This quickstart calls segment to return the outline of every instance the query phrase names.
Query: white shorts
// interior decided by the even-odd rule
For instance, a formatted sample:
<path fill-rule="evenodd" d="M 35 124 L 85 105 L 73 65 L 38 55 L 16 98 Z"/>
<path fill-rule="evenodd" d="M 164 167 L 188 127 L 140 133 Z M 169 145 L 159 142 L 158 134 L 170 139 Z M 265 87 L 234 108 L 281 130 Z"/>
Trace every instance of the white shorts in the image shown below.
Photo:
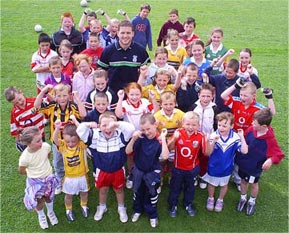
<path fill-rule="evenodd" d="M 72 177 L 64 177 L 62 191 L 66 194 L 73 195 L 77 195 L 81 192 L 88 192 L 89 190 L 88 178 L 87 175 L 83 175 L 85 176 L 70 178 Z"/>
<path fill-rule="evenodd" d="M 230 174 L 229 176 L 221 177 L 217 177 L 211 176 L 207 173 L 202 177 L 201 177 L 203 180 L 212 185 L 216 187 L 220 186 L 224 186 L 228 184 L 230 179 Z"/>

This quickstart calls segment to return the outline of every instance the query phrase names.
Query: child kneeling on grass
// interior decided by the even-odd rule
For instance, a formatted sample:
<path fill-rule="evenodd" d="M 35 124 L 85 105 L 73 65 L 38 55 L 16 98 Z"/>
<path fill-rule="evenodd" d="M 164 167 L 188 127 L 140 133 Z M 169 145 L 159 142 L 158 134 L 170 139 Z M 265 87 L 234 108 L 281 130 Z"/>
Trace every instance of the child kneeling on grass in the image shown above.
<path fill-rule="evenodd" d="M 215 132 L 210 135 L 210 139 L 207 146 L 209 147 L 208 154 L 210 155 L 208 163 L 208 172 L 201 178 L 208 183 L 208 196 L 206 208 L 210 211 L 214 210 L 217 212 L 221 212 L 223 208 L 223 200 L 227 192 L 228 188 L 228 183 L 232 172 L 234 168 L 234 158 L 237 151 L 240 151 L 245 154 L 248 152 L 248 147 L 245 140 L 242 129 L 236 133 L 233 129 L 234 115 L 229 112 L 222 112 L 216 116 L 218 128 Z M 215 187 L 221 186 L 219 196 L 215 205 L 214 200 Z"/>
<path fill-rule="evenodd" d="M 254 113 L 252 126 L 248 128 L 245 134 L 245 138 L 248 145 L 248 153 L 244 154 L 238 153 L 236 156 L 236 162 L 239 167 L 238 173 L 241 178 L 241 197 L 238 203 L 237 207 L 237 211 L 242 212 L 246 204 L 246 209 L 245 211 L 246 215 L 253 215 L 255 211 L 255 204 L 257 196 L 259 192 L 259 179 L 261 176 L 263 170 L 268 170 L 273 164 L 277 164 L 284 158 L 284 154 L 281 149 L 275 137 L 273 129 L 270 125 L 272 120 L 272 111 L 268 108 L 264 108 Z M 250 198 L 247 203 L 247 195 L 248 185 L 252 186 L 251 187 Z"/>
<path fill-rule="evenodd" d="M 93 158 L 93 162 L 96 166 L 95 177 L 95 185 L 99 190 L 99 205 L 93 219 L 99 221 L 102 219 L 103 215 L 107 210 L 106 203 L 109 187 L 112 186 L 116 194 L 118 205 L 118 212 L 120 217 L 120 221 L 124 223 L 128 221 L 128 217 L 124 203 L 124 193 L 123 188 L 125 184 L 125 170 L 124 166 L 126 162 L 125 148 L 135 129 L 133 125 L 127 122 L 119 121 L 118 123 L 116 116 L 111 112 L 105 112 L 100 115 L 99 122 L 99 126 L 94 122 L 81 122 L 77 129 L 77 133 L 89 148 Z"/>
<path fill-rule="evenodd" d="M 87 205 L 88 197 L 89 186 L 87 174 L 88 172 L 88 168 L 86 154 L 86 146 L 79 138 L 76 132 L 77 126 L 71 123 L 66 124 L 63 128 L 62 133 L 63 139 L 60 139 L 60 132 L 62 125 L 61 120 L 56 120 L 54 124 L 55 126 L 55 130 L 53 136 L 53 142 L 57 147 L 58 151 L 62 154 L 63 158 L 65 175 L 63 181 L 63 186 L 62 190 L 65 194 L 65 200 L 66 214 L 67 220 L 71 222 L 75 220 L 75 216 L 72 207 L 72 203 L 73 195 L 78 195 L 80 192 L 80 201 L 81 209 L 83 217 L 87 218 L 89 214 Z"/>
<path fill-rule="evenodd" d="M 133 206 L 134 213 L 132 217 L 132 222 L 136 222 L 144 210 L 146 211 L 150 219 L 150 224 L 154 229 L 158 224 L 158 217 L 157 208 L 158 196 L 157 189 L 160 184 L 160 174 L 161 168 L 159 160 L 160 155 L 164 159 L 168 159 L 169 155 L 169 152 L 166 141 L 166 136 L 167 130 L 163 130 L 160 136 L 161 144 L 158 139 L 158 135 L 156 119 L 154 117 L 151 113 L 146 113 L 140 117 L 140 126 L 141 130 L 135 132 L 131 140 L 126 147 L 126 153 L 129 154 L 134 153 L 134 166 L 132 170 L 134 197 Z"/>
<path fill-rule="evenodd" d="M 20 174 L 27 175 L 26 186 L 24 200 L 25 207 L 30 211 L 34 209 L 37 212 L 40 226 L 43 230 L 44 229 L 48 228 L 48 224 L 46 216 L 43 209 L 44 205 L 44 201 L 47 208 L 47 215 L 52 226 L 58 224 L 58 220 L 53 210 L 53 204 L 55 188 L 56 188 L 58 184 L 58 180 L 52 172 L 52 168 L 49 159 L 51 150 L 51 146 L 47 143 L 42 141 L 42 136 L 41 132 L 37 126 L 31 126 L 26 128 L 19 134 L 20 142 L 27 146 L 21 155 L 19 159 L 19 166 L 18 170 Z"/>

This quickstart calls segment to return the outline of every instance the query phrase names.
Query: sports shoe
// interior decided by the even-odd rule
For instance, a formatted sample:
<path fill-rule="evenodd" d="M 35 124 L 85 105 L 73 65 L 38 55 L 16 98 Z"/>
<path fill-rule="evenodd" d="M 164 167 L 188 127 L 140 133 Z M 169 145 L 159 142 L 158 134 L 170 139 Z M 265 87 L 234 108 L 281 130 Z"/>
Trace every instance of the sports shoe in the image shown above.
<path fill-rule="evenodd" d="M 73 211 L 72 210 L 68 210 L 66 213 L 66 217 L 69 222 L 71 222 L 75 221 L 75 216 Z"/>
<path fill-rule="evenodd" d="M 100 208 L 100 206 L 97 206 L 97 210 L 94 216 L 94 220 L 96 221 L 100 221 L 103 217 L 103 215 L 106 211 L 107 213 L 107 208 L 106 207 L 104 208 Z"/>
<path fill-rule="evenodd" d="M 248 201 L 246 211 L 246 215 L 248 215 L 249 216 L 254 214 L 255 210 L 255 203 L 249 202 Z"/>
<path fill-rule="evenodd" d="M 52 226 L 56 225 L 57 223 L 58 225 L 58 220 L 56 216 L 54 211 L 51 212 L 47 214 L 47 215 Z"/>
<path fill-rule="evenodd" d="M 89 208 L 86 206 L 82 207 L 81 205 L 81 209 L 82 215 L 85 219 L 86 218 L 89 216 Z"/>
<path fill-rule="evenodd" d="M 120 9 L 118 11 L 117 9 L 117 14 L 119 14 L 125 16 L 126 14 L 126 12 L 124 10 Z"/>
<path fill-rule="evenodd" d="M 202 179 L 200 179 L 199 183 L 199 187 L 202 189 L 206 189 L 207 187 L 207 182 L 206 182 Z"/>
<path fill-rule="evenodd" d="M 213 211 L 214 207 L 214 199 L 213 198 L 209 198 L 208 197 L 206 206 L 207 210 L 212 211 Z"/>
<path fill-rule="evenodd" d="M 158 223 L 158 219 L 156 218 L 154 219 L 150 219 L 150 223 L 151 227 L 155 228 L 156 226 L 157 228 Z"/>
<path fill-rule="evenodd" d="M 55 191 L 55 195 L 57 195 L 61 194 L 62 190 L 62 188 L 63 187 L 59 186 L 57 187 L 56 187 Z"/>
<path fill-rule="evenodd" d="M 177 206 L 173 206 L 169 209 L 169 213 L 170 217 L 174 217 L 172 218 L 176 217 L 177 213 Z"/>
<path fill-rule="evenodd" d="M 223 204 L 224 205 L 222 200 L 217 199 L 219 200 L 216 201 L 215 210 L 217 212 L 221 212 L 223 208 Z"/>
<path fill-rule="evenodd" d="M 185 208 L 189 216 L 193 217 L 194 215 L 195 217 L 195 211 L 192 205 L 190 204 Z"/>
<path fill-rule="evenodd" d="M 138 221 L 140 216 L 141 216 L 141 213 L 134 213 L 132 217 L 132 222 L 137 222 Z"/>
<path fill-rule="evenodd" d="M 47 229 L 48 228 L 48 224 L 47 219 L 45 215 L 41 216 L 38 216 L 39 224 L 42 229 Z"/>
<path fill-rule="evenodd" d="M 238 203 L 237 207 L 237 211 L 240 212 L 242 212 L 243 209 L 247 201 L 248 200 L 244 199 L 241 198 Z"/>
<path fill-rule="evenodd" d="M 132 181 L 127 178 L 126 183 L 126 188 L 128 189 L 132 189 L 133 187 L 133 181 Z"/>
<path fill-rule="evenodd" d="M 101 8 L 100 8 L 94 12 L 97 14 L 98 14 L 98 13 L 102 15 L 106 14 L 105 13 L 105 11 Z"/>
<path fill-rule="evenodd" d="M 126 223 L 128 220 L 128 216 L 126 210 L 126 208 L 124 207 L 120 207 L 118 208 L 119 218 L 122 223 Z"/>

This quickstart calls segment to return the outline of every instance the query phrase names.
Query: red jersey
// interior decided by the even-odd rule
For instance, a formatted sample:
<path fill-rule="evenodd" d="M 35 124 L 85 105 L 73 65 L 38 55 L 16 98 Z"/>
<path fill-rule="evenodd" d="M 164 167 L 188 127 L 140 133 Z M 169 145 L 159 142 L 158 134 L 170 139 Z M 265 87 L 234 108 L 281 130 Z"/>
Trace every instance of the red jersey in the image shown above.
<path fill-rule="evenodd" d="M 12 136 L 17 136 L 20 129 L 22 129 L 29 126 L 38 126 L 38 127 L 41 131 L 41 132 L 44 137 L 44 133 L 43 114 L 41 113 L 32 113 L 32 110 L 34 107 L 35 98 L 25 98 L 26 102 L 25 107 L 24 109 L 20 108 L 17 106 L 13 106 L 10 116 L 10 132 Z"/>
<path fill-rule="evenodd" d="M 224 104 L 230 107 L 234 116 L 234 128 L 235 130 L 239 129 L 243 129 L 244 131 L 252 125 L 253 119 L 253 114 L 257 111 L 265 107 L 255 101 L 250 105 L 246 108 L 239 97 L 232 96 L 230 95 L 228 100 L 223 102 L 225 103 Z"/>
<path fill-rule="evenodd" d="M 73 73 L 74 75 L 75 68 L 73 60 L 71 60 L 65 65 L 63 65 L 63 68 L 62 73 L 67 75 L 72 79 L 73 77 Z"/>
<path fill-rule="evenodd" d="M 185 42 L 186 46 L 191 44 L 194 40 L 200 39 L 198 35 L 194 34 L 189 37 L 183 33 L 181 37 L 184 42 Z"/>
<path fill-rule="evenodd" d="M 180 128 L 178 131 L 180 134 L 178 139 L 176 140 L 175 145 L 175 150 L 174 165 L 177 169 L 184 170 L 191 170 L 195 168 L 195 167 L 199 165 L 199 158 L 201 154 L 201 153 L 205 154 L 206 142 L 204 134 L 198 131 L 197 133 L 193 134 L 190 136 L 188 136 L 185 130 L 186 129 Z"/>
<path fill-rule="evenodd" d="M 97 62 L 99 59 L 103 51 L 103 48 L 101 47 L 99 47 L 95 50 L 94 50 L 90 48 L 86 49 L 81 52 L 81 54 L 86 54 L 92 58 L 91 65 L 96 71 L 97 67 Z"/>

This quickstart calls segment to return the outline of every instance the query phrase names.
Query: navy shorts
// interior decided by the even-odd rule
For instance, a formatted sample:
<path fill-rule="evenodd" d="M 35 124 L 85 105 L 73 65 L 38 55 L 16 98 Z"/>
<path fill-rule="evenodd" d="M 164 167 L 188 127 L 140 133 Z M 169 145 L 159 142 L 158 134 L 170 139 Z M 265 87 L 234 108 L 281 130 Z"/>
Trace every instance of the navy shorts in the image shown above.
<path fill-rule="evenodd" d="M 259 180 L 260 176 L 251 176 L 245 172 L 239 169 L 238 174 L 241 178 L 242 179 L 246 181 L 248 183 L 257 183 Z"/>

